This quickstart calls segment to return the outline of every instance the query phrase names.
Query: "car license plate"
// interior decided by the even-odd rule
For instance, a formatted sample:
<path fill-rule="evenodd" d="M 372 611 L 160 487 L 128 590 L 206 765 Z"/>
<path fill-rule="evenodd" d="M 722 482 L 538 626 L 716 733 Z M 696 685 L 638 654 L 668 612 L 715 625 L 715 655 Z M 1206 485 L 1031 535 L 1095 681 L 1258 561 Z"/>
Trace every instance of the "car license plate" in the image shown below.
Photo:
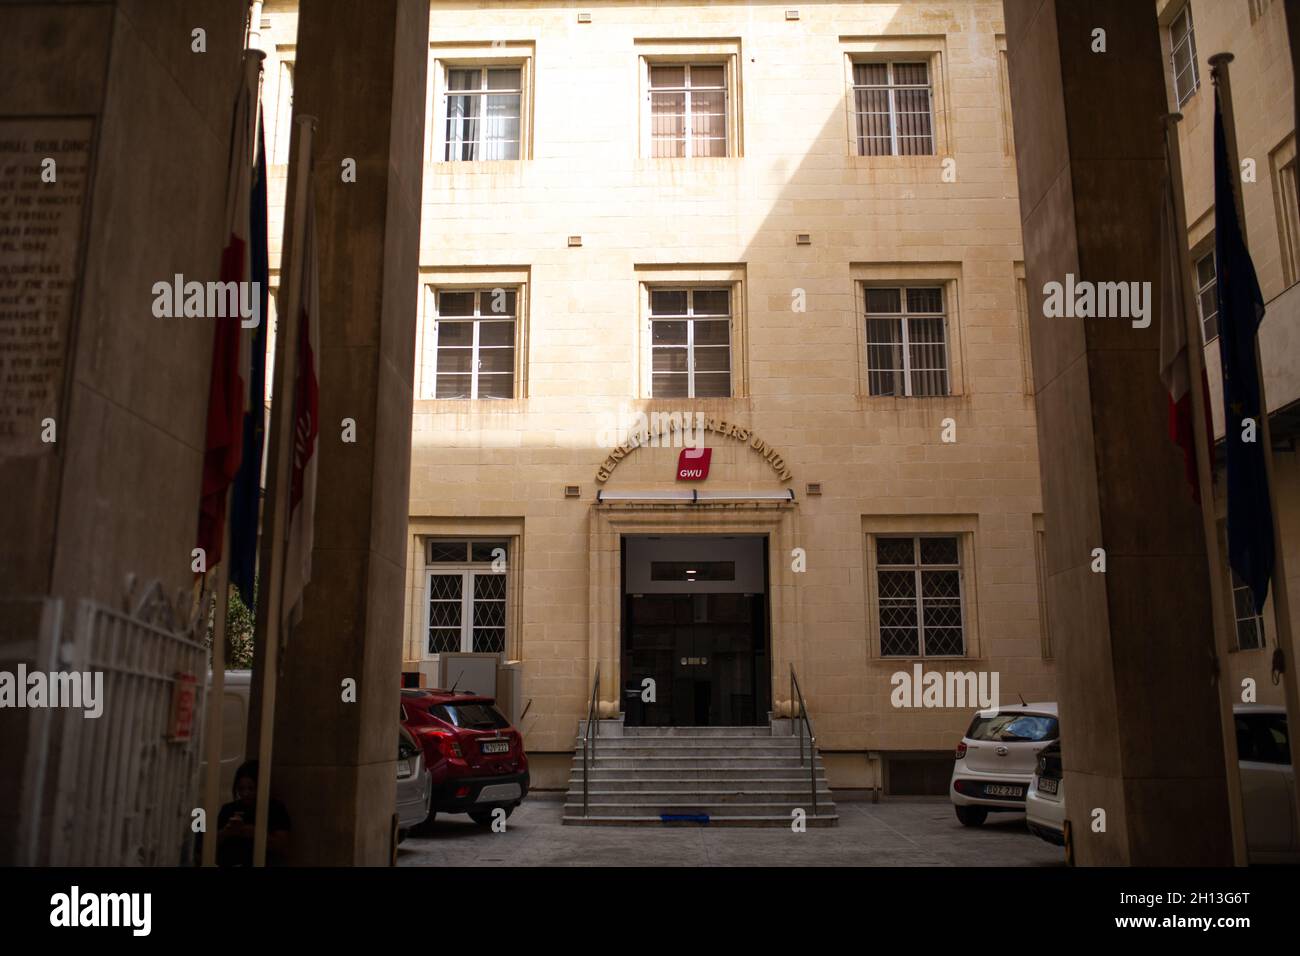
<path fill-rule="evenodd" d="M 986 784 L 984 787 L 984 796 L 988 797 L 1019 798 L 1023 797 L 1023 787 L 1010 785 L 992 784 Z"/>
<path fill-rule="evenodd" d="M 1041 792 L 1055 795 L 1058 790 L 1058 781 L 1052 778 L 1040 777 L 1038 780 L 1038 788 Z"/>
<path fill-rule="evenodd" d="M 411 760 L 407 758 L 398 761 L 397 770 L 397 775 L 398 779 L 405 779 L 412 776 L 413 770 Z"/>
<path fill-rule="evenodd" d="M 481 749 L 482 753 L 487 754 L 508 753 L 509 749 L 509 741 L 493 741 L 486 741 L 481 744 Z"/>

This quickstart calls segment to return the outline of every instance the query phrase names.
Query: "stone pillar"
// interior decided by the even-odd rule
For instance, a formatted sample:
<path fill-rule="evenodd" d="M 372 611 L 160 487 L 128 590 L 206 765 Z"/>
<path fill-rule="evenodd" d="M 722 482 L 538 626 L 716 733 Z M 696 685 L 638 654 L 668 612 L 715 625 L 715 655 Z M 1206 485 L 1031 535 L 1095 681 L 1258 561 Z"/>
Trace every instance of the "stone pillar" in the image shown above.
<path fill-rule="evenodd" d="M 429 15 L 428 0 L 370 0 L 362 5 L 302 0 L 295 71 L 294 112 L 318 117 L 312 166 L 320 266 L 321 313 L 319 470 L 312 577 L 304 598 L 304 617 L 289 639 L 278 684 L 271 789 L 285 803 L 292 819 L 292 863 L 308 865 L 382 864 L 388 861 L 394 798 L 405 571 Z M 342 441 L 342 420 L 355 421 L 355 443 Z M 355 680 L 356 703 L 343 702 L 342 683 Z M 341 163 L 355 160 L 355 182 L 343 182 Z"/>
<path fill-rule="evenodd" d="M 154 317 L 152 284 L 183 274 L 187 280 L 215 280 L 225 237 L 224 202 L 232 108 L 240 77 L 244 10 L 233 0 L 201 0 L 182 6 L 138 0 L 106 2 L 0 4 L 0 179 L 0 230 L 20 229 L 0 242 L 0 291 L 9 301 L 0 310 L 0 530 L 0 645 L 6 645 L 0 669 L 11 670 L 30 653 L 44 614 L 62 602 L 62 635 L 69 640 L 80 600 L 121 607 L 128 573 L 143 585 L 157 580 L 169 597 L 191 587 L 213 331 L 207 319 Z M 22 802 L 25 774 L 40 766 L 28 763 L 29 723 L 38 712 L 24 709 L 0 715 L 0 864 L 31 861 L 18 850 L 37 818 L 45 820 L 36 863 L 62 838 L 48 829 L 58 762 L 47 765 L 43 800 L 34 808 Z M 42 163 L 53 160 L 54 181 L 41 180 Z"/>
<path fill-rule="evenodd" d="M 1048 599 L 1058 660 L 1065 785 L 1077 863 L 1093 865 L 1231 865 L 1232 847 L 1213 657 L 1212 619 L 1201 517 L 1184 480 L 1181 454 L 1167 436 L 1167 399 L 1159 377 L 1159 212 L 1164 161 L 1160 115 L 1169 111 L 1155 6 L 1123 0 L 1006 0 L 1005 13 L 1030 316 L 1047 547 Z M 1151 326 L 1141 330 L 1122 318 L 1045 318 L 1042 310 L 1044 285 L 1069 273 L 1077 280 L 1151 282 Z M 1106 573 L 1093 571 L 1095 548 L 1105 548 Z M 1092 828 L 1097 810 L 1105 813 L 1105 832 Z M 1104 30 L 1105 52 L 1094 52 L 1099 30 Z"/>

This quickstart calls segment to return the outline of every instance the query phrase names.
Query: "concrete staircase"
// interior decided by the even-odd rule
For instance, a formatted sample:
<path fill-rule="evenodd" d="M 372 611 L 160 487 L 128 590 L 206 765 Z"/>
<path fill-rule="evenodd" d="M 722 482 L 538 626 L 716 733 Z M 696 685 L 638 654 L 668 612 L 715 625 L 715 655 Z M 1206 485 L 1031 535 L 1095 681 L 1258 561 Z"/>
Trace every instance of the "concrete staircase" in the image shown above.
<path fill-rule="evenodd" d="M 838 818 L 819 755 L 812 754 L 817 786 L 817 813 L 813 812 L 809 768 L 809 745 L 805 737 L 801 765 L 799 739 L 789 733 L 789 721 L 777 721 L 778 727 L 712 727 L 624 728 L 616 721 L 602 721 L 589 788 L 589 817 L 583 813 L 583 736 L 586 721 L 581 722 L 564 808 L 564 825 L 685 825 L 790 827 L 794 808 L 804 809 L 808 826 L 834 826 Z"/>

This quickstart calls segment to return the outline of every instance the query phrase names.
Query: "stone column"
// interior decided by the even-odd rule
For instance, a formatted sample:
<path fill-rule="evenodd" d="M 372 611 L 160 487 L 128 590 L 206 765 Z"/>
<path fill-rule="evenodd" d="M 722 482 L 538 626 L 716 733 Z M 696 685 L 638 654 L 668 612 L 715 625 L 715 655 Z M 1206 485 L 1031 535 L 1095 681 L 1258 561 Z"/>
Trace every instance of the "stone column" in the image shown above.
<path fill-rule="evenodd" d="M 1231 865 L 1232 847 L 1214 667 L 1211 609 L 1201 517 L 1184 480 L 1181 455 L 1167 436 L 1167 399 L 1159 377 L 1159 209 L 1164 162 L 1160 116 L 1169 111 L 1159 30 L 1153 5 L 1120 0 L 1006 0 L 1005 13 L 1030 316 L 1048 561 L 1048 599 L 1058 660 L 1065 786 L 1077 862 L 1095 865 Z M 1124 318 L 1047 318 L 1043 316 L 1044 284 L 1065 281 L 1068 272 L 1078 281 L 1150 281 L 1151 326 L 1137 329 Z M 1105 573 L 1092 570 L 1097 548 L 1105 549 Z M 1105 832 L 1093 829 L 1099 811 L 1104 812 Z"/>
<path fill-rule="evenodd" d="M 271 789 L 285 803 L 292 820 L 292 863 L 310 865 L 381 864 L 389 860 L 402 641 L 425 106 L 430 6 L 425 0 L 371 0 L 361 5 L 302 0 L 295 71 L 294 112 L 318 117 L 312 167 L 320 264 L 321 311 L 319 472 L 312 578 L 305 595 L 303 619 L 289 640 L 278 685 Z M 343 701 L 342 684 L 355 680 L 356 703 Z M 355 421 L 355 442 L 343 440 L 343 419 Z M 344 181 L 342 163 L 355 160 L 355 182 Z"/>

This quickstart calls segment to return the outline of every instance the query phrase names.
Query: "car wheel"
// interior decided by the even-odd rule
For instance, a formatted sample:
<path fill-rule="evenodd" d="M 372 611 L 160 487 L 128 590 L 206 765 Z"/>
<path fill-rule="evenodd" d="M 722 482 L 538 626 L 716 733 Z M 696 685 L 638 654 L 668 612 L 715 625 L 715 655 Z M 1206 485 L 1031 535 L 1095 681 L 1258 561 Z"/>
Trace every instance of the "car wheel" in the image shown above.
<path fill-rule="evenodd" d="M 497 807 L 482 811 L 473 811 L 469 813 L 471 819 L 480 826 L 490 826 L 493 821 L 493 815 L 496 809 L 504 809 L 506 819 L 513 813 L 514 806 L 508 806 L 506 807 Z"/>
<path fill-rule="evenodd" d="M 985 822 L 988 812 L 985 808 L 972 806 L 955 806 L 956 815 L 960 823 L 965 826 L 974 827 L 980 826 Z"/>
<path fill-rule="evenodd" d="M 431 833 L 436 816 L 436 812 L 431 811 L 425 820 L 408 829 L 406 832 L 408 836 L 414 836 L 418 837 L 431 835 Z"/>

